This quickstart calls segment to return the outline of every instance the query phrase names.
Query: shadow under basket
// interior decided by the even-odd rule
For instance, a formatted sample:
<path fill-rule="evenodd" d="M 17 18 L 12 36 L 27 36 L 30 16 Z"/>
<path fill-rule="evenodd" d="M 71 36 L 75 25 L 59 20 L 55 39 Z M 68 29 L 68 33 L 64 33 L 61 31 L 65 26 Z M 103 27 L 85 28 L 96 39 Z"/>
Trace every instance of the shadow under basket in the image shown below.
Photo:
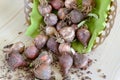
<path fill-rule="evenodd" d="M 92 50 L 96 49 L 99 45 L 103 43 L 107 36 L 109 35 L 112 28 L 114 24 L 115 17 L 117 12 L 117 0 L 113 0 L 115 1 L 111 1 L 111 7 L 108 13 L 108 18 L 107 16 L 105 28 L 96 39 L 94 43 L 94 45 Z M 33 0 L 24 0 L 25 6 L 24 4 L 24 9 L 26 21 L 26 22 L 29 26 L 31 24 L 30 19 L 30 14 L 32 10 L 32 8 Z"/>

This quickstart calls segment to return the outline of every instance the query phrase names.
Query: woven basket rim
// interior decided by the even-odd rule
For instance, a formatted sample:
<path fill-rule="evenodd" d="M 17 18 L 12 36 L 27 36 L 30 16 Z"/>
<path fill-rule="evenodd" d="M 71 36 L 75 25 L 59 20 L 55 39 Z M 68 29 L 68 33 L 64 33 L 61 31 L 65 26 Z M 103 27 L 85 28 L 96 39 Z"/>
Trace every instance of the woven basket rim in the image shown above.
<path fill-rule="evenodd" d="M 96 49 L 100 44 L 102 44 L 107 37 L 109 35 L 114 24 L 115 16 L 116 18 L 117 8 L 117 0 L 113 0 L 115 1 L 111 1 L 111 6 L 109 6 L 114 8 L 112 11 L 110 8 L 106 22 L 106 25 L 108 22 L 109 26 L 110 27 L 105 26 L 105 30 L 104 28 L 103 33 L 101 33 L 98 37 L 95 42 L 92 50 Z M 33 3 L 33 0 L 24 0 L 24 10 L 26 21 L 26 22 L 29 26 L 31 22 L 30 21 L 30 14 L 32 10 L 32 8 L 29 4 Z M 111 15 L 112 18 L 110 18 Z M 104 32 L 104 36 L 103 34 Z"/>

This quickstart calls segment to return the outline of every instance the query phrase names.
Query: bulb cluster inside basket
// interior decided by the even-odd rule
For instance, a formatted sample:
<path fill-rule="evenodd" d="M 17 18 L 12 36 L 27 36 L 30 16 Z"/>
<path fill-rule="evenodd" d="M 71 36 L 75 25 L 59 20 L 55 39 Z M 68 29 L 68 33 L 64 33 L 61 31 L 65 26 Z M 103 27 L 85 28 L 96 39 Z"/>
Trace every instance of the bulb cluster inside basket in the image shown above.
<path fill-rule="evenodd" d="M 97 22 L 93 24 L 99 24 L 96 20 L 103 22 L 105 21 L 106 17 L 101 17 L 101 15 L 92 13 L 95 7 L 97 11 L 96 2 L 97 1 L 91 0 L 33 0 L 33 9 L 31 13 L 31 24 L 30 29 L 34 29 L 35 27 L 40 25 L 41 30 L 39 34 L 34 38 L 33 43 L 29 46 L 25 47 L 25 45 L 21 42 L 19 42 L 5 46 L 3 51 L 6 53 L 6 59 L 9 65 L 13 69 L 15 69 L 21 67 L 29 67 L 33 72 L 36 78 L 46 80 L 50 80 L 52 71 L 51 67 L 51 63 L 58 62 L 61 68 L 61 70 L 64 76 L 68 74 L 71 67 L 73 66 L 76 68 L 85 69 L 88 67 L 92 60 L 87 57 L 86 55 L 82 54 L 83 53 L 89 52 L 89 47 L 90 49 L 93 47 L 93 43 L 98 35 L 97 32 L 99 32 L 103 29 L 104 29 L 104 25 L 102 25 L 103 27 L 99 28 L 97 27 L 89 26 L 90 24 L 92 25 L 94 20 L 95 21 Z M 98 11 L 105 10 L 103 11 L 108 11 L 108 9 L 107 8 L 111 1 L 107 0 L 108 6 L 107 4 L 104 8 Z M 41 21 L 41 24 L 36 23 Z M 40 3 L 38 5 L 38 7 L 36 3 Z M 29 28 L 28 34 L 30 32 Z M 105 19 L 102 21 L 100 20 Z M 93 29 L 96 28 L 98 29 Z M 83 48 L 80 47 L 82 46 Z M 78 50 L 81 49 L 83 50 Z"/>
<path fill-rule="evenodd" d="M 46 24 L 41 26 L 43 26 L 43 28 L 41 34 L 43 34 L 49 37 L 50 38 L 55 38 L 55 40 L 56 42 L 61 44 L 62 43 L 69 43 L 71 46 L 71 42 L 75 41 L 76 39 L 80 41 L 81 44 L 85 47 L 87 47 L 88 43 L 90 39 L 91 34 L 89 30 L 88 29 L 87 25 L 85 25 L 85 23 L 89 17 L 90 16 L 94 16 L 94 17 L 96 16 L 97 18 L 97 15 L 90 13 L 95 5 L 95 4 L 94 0 L 83 0 L 82 3 L 82 8 L 78 8 L 77 1 L 75 0 L 64 0 L 66 1 L 60 0 L 48 0 L 50 1 L 44 0 L 39 0 L 40 2 L 39 7 L 38 5 L 38 9 L 43 18 L 43 22 Z"/>
<path fill-rule="evenodd" d="M 26 17 L 27 19 L 30 18 L 31 22 L 31 23 L 26 32 L 26 35 L 31 37 L 35 37 L 40 34 L 43 33 L 48 36 L 52 37 L 53 36 L 55 37 L 57 42 L 60 43 L 61 43 L 65 42 L 70 43 L 72 48 L 79 53 L 86 53 L 90 52 L 95 44 L 95 42 L 96 38 L 100 35 L 99 33 L 105 29 L 105 22 L 107 18 L 109 9 L 110 9 L 110 5 L 111 1 L 109 0 L 105 3 L 107 4 L 100 2 L 102 1 L 86 0 L 64 0 L 33 0 L 32 11 L 28 10 L 29 11 Z M 30 16 L 29 18 L 28 15 L 30 12 Z M 48 30 L 49 29 L 51 30 Z"/>

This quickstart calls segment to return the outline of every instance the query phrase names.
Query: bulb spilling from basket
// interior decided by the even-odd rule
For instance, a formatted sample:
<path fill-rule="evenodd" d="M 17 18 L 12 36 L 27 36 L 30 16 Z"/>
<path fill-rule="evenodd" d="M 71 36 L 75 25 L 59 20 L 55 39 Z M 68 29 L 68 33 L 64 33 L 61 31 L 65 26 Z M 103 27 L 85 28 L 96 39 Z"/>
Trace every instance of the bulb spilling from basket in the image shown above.
<path fill-rule="evenodd" d="M 94 11 L 94 6 L 95 8 L 96 2 L 93 0 L 43 0 L 33 0 L 33 9 L 31 13 L 31 24 L 27 31 L 27 34 L 31 36 L 34 37 L 33 43 L 25 48 L 24 44 L 21 42 L 6 46 L 3 51 L 6 53 L 7 57 L 6 59 L 9 65 L 14 69 L 21 67 L 27 67 L 32 65 L 33 72 L 35 76 L 36 77 L 40 79 L 50 79 L 52 70 L 51 67 L 51 63 L 52 63 L 57 60 L 59 63 L 61 67 L 61 71 L 63 72 L 64 76 L 68 74 L 71 67 L 74 66 L 77 68 L 85 69 L 88 67 L 92 60 L 82 53 L 86 53 L 90 51 L 93 46 L 95 40 L 98 35 L 97 33 L 101 31 L 101 29 L 105 29 L 103 24 L 100 28 L 98 27 L 94 27 L 96 24 L 101 25 L 102 22 L 104 22 L 106 18 L 100 16 L 104 14 L 97 14 L 101 17 L 99 17 L 95 14 L 92 12 L 96 12 L 99 9 L 95 9 L 96 11 Z M 108 5 L 104 5 L 104 9 L 100 8 L 105 12 L 109 10 L 107 8 L 109 4 L 110 5 L 111 0 L 107 0 Z M 38 28 L 40 28 L 40 32 L 38 32 Z M 102 4 L 101 4 L 97 6 L 102 6 Z M 28 62 L 26 61 L 31 60 Z M 97 23 L 99 22 L 101 22 L 101 23 Z M 103 21 L 100 20 L 102 19 Z"/>

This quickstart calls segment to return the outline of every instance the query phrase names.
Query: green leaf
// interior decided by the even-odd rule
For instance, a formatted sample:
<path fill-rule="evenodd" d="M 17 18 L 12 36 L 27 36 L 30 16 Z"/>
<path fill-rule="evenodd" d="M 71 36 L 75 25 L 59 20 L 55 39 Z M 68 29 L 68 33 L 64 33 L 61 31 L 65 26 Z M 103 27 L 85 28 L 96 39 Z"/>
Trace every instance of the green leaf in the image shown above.
<path fill-rule="evenodd" d="M 34 37 L 40 33 L 40 24 L 43 24 L 43 18 L 41 14 L 40 14 L 38 9 L 39 1 L 40 0 L 33 0 L 33 8 L 30 16 L 31 20 L 31 24 L 28 28 L 26 32 L 26 35 L 32 37 Z"/>
<path fill-rule="evenodd" d="M 87 20 L 83 20 L 85 21 L 81 21 L 77 26 L 79 28 L 85 24 Z"/>
<path fill-rule="evenodd" d="M 91 33 L 91 38 L 88 44 L 88 47 L 86 48 L 84 48 L 82 44 L 78 41 L 76 41 L 72 42 L 72 47 L 77 51 L 80 53 L 87 53 L 91 51 L 97 36 L 99 35 L 99 31 L 100 33 L 103 29 L 104 31 L 105 25 L 105 21 L 108 15 L 108 13 L 107 15 L 109 8 L 110 10 L 110 6 L 111 0 L 104 0 L 106 1 L 100 0 L 95 0 L 96 4 L 95 10 L 94 8 L 92 12 L 93 13 L 94 13 L 98 15 L 100 17 L 97 19 L 93 18 L 89 18 L 91 19 L 85 23 L 87 24 L 89 29 Z"/>
<path fill-rule="evenodd" d="M 80 10 L 82 7 L 82 0 L 77 0 L 77 6 Z"/>
<path fill-rule="evenodd" d="M 99 18 L 98 15 L 97 15 L 93 13 L 89 13 L 88 15 L 89 17 L 93 17 L 97 19 Z"/>

